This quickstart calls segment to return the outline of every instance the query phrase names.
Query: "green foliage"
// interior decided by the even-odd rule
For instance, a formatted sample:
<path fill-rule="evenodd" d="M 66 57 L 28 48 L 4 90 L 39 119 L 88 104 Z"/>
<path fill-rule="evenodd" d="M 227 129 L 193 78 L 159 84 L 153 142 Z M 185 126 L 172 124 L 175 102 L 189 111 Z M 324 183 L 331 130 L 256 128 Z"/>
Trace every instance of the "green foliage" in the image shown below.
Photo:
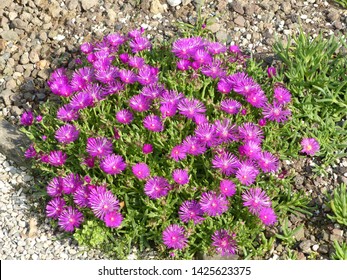
<path fill-rule="evenodd" d="M 335 0 L 335 2 L 344 8 L 347 9 L 347 0 Z"/>
<path fill-rule="evenodd" d="M 301 225 L 292 230 L 291 231 L 288 227 L 288 218 L 286 218 L 282 224 L 281 228 L 282 232 L 279 234 L 275 234 L 276 238 L 280 239 L 283 243 L 290 246 L 294 245 L 296 241 L 295 236 L 296 233 L 303 228 L 303 225 Z"/>
<path fill-rule="evenodd" d="M 319 155 L 323 157 L 326 165 L 331 163 L 337 158 L 346 155 L 340 151 L 345 151 L 347 146 L 347 135 L 346 122 L 342 121 L 346 116 L 347 100 L 347 56 L 342 49 L 346 47 L 344 35 L 339 38 L 332 35 L 326 39 L 320 33 L 316 38 L 312 38 L 301 31 L 298 35 L 288 38 L 288 43 L 277 41 L 274 46 L 274 50 L 283 63 L 281 71 L 288 80 L 287 86 L 293 95 L 293 120 L 285 125 L 296 130 L 292 135 L 285 134 L 289 142 L 298 137 L 300 138 L 304 136 L 317 138 L 321 147 Z M 283 131 L 287 133 L 288 129 Z"/>
<path fill-rule="evenodd" d="M 339 184 L 341 185 L 336 188 L 335 188 L 333 193 L 333 197 L 329 196 L 328 199 L 329 199 L 329 203 L 328 205 L 331 209 L 333 211 L 334 215 L 329 215 L 328 213 L 328 216 L 331 220 L 339 223 L 340 224 L 347 226 L 347 189 L 345 184 Z"/>
<path fill-rule="evenodd" d="M 347 244 L 346 242 L 342 242 L 341 245 L 335 240 L 334 241 L 334 246 L 335 252 L 331 255 L 332 259 L 337 260 L 347 260 Z"/>

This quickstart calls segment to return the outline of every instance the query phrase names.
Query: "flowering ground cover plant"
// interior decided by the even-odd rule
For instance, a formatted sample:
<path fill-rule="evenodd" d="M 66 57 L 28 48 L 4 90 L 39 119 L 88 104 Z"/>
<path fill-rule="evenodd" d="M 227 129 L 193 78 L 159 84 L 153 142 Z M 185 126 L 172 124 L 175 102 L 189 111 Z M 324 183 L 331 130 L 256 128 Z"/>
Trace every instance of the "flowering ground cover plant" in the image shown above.
<path fill-rule="evenodd" d="M 261 66 L 243 55 L 236 45 L 229 46 L 201 37 L 178 38 L 172 44 L 154 45 L 145 37 L 142 30 L 135 30 L 126 35 L 116 33 L 105 36 L 101 42 L 85 43 L 80 46 L 85 57 L 77 60 L 77 69 L 72 73 L 63 68 L 55 69 L 48 82 L 53 93 L 61 97 L 61 104 L 46 103 L 36 117 L 31 111 L 23 114 L 21 121 L 27 134 L 34 142 L 24 153 L 49 180 L 44 186 L 47 216 L 62 230 L 72 233 L 80 244 L 102 248 L 122 259 L 134 244 L 141 250 L 150 247 L 155 248 L 163 258 L 194 258 L 198 253 L 242 256 L 246 258 L 263 254 L 272 245 L 266 239 L 263 232 L 291 212 L 305 208 L 306 198 L 291 194 L 290 179 L 279 169 L 282 152 L 275 149 L 282 143 L 282 150 L 288 147 L 284 139 L 276 139 L 277 132 L 291 117 L 291 94 L 281 82 L 274 68 L 264 71 Z M 314 155 L 320 148 L 315 138 L 305 138 L 300 142 L 292 144 L 298 152 Z"/>

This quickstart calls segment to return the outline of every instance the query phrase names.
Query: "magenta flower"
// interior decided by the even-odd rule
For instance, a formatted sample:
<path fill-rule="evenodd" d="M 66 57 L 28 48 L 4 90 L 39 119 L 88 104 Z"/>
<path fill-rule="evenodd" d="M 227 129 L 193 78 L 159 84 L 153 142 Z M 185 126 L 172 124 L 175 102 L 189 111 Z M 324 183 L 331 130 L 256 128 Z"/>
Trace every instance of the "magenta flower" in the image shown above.
<path fill-rule="evenodd" d="M 115 80 L 119 75 L 119 72 L 117 68 L 112 66 L 108 66 L 107 68 L 102 69 L 98 69 L 95 73 L 95 78 L 99 81 L 105 84 L 108 84 Z M 102 96 L 102 94 L 99 95 Z"/>
<path fill-rule="evenodd" d="M 70 104 L 67 104 L 65 105 L 59 109 L 57 113 L 57 117 L 59 120 L 67 122 L 68 121 L 76 120 L 79 118 L 79 114 L 78 111 L 73 108 Z"/>
<path fill-rule="evenodd" d="M 71 124 L 68 124 L 64 125 L 57 130 L 55 134 L 55 138 L 61 143 L 66 144 L 70 143 L 78 139 L 79 135 L 79 130 L 77 130 L 75 126 Z"/>
<path fill-rule="evenodd" d="M 137 77 L 137 80 L 141 85 L 146 86 L 151 84 L 155 84 L 158 80 L 157 74 L 158 70 L 157 68 L 154 68 L 147 65 L 145 65 L 139 69 Z"/>
<path fill-rule="evenodd" d="M 82 44 L 81 43 L 80 50 L 85 54 L 87 54 L 92 52 L 94 47 L 93 46 L 91 43 L 87 42 L 86 42 Z"/>
<path fill-rule="evenodd" d="M 75 228 L 79 227 L 81 223 L 83 220 L 83 216 L 81 212 L 74 208 L 70 206 L 67 207 L 67 208 L 63 210 L 63 212 L 59 215 L 58 219 L 58 223 L 60 227 L 66 231 L 70 231 L 70 232 L 74 231 Z"/>
<path fill-rule="evenodd" d="M 240 54 L 241 52 L 240 48 L 236 45 L 230 45 L 229 47 L 229 51 L 234 54 Z"/>
<path fill-rule="evenodd" d="M 136 74 L 130 70 L 123 69 L 119 71 L 119 77 L 123 83 L 128 84 L 132 84 L 136 82 L 137 80 Z"/>
<path fill-rule="evenodd" d="M 236 173 L 236 177 L 240 182 L 242 184 L 248 186 L 254 183 L 256 178 L 259 173 L 259 171 L 254 165 L 252 162 L 253 161 L 244 161 L 246 162 L 241 162 L 239 167 Z"/>
<path fill-rule="evenodd" d="M 21 117 L 20 122 L 22 125 L 26 126 L 30 126 L 32 125 L 34 120 L 34 116 L 33 113 L 29 111 L 30 112 L 24 112 Z"/>
<path fill-rule="evenodd" d="M 149 115 L 144 118 L 143 123 L 144 127 L 149 130 L 155 132 L 160 132 L 164 130 L 164 127 L 162 122 L 159 116 L 153 115 Z"/>
<path fill-rule="evenodd" d="M 201 68 L 201 73 L 203 73 L 205 75 L 214 79 L 224 77 L 226 74 L 225 70 L 221 68 L 221 61 L 219 60 L 213 60 L 212 63 L 205 65 Z"/>
<path fill-rule="evenodd" d="M 62 183 L 63 191 L 65 194 L 69 194 L 74 193 L 77 188 L 82 186 L 83 182 L 82 178 L 77 174 L 70 173 L 69 175 L 63 178 L 62 179 Z"/>
<path fill-rule="evenodd" d="M 119 57 L 120 61 L 124 64 L 127 64 L 130 58 L 130 57 L 128 53 L 121 53 L 120 55 L 119 53 Z"/>
<path fill-rule="evenodd" d="M 117 198 L 115 197 L 111 191 L 106 189 L 106 187 L 102 186 L 98 186 L 92 189 L 91 190 L 89 196 L 89 204 L 95 216 L 101 219 L 104 219 L 105 215 L 110 212 L 117 211 L 119 208 L 119 202 Z"/>
<path fill-rule="evenodd" d="M 58 218 L 62 212 L 66 204 L 65 200 L 62 198 L 60 197 L 56 197 L 49 201 L 46 207 L 46 213 L 48 217 L 53 218 Z"/>
<path fill-rule="evenodd" d="M 171 248 L 180 250 L 184 248 L 187 244 L 187 239 L 184 235 L 185 231 L 183 227 L 176 224 L 172 224 L 167 227 L 163 232 L 162 236 L 163 242 L 168 248 Z"/>
<path fill-rule="evenodd" d="M 141 91 L 141 95 L 145 96 L 147 98 L 152 100 L 157 98 L 161 95 L 164 90 L 164 87 L 160 85 L 156 84 L 149 84 L 151 85 L 144 86 Z"/>
<path fill-rule="evenodd" d="M 263 172 L 275 172 L 278 170 L 279 166 L 279 162 L 278 158 L 274 156 L 274 155 L 267 151 L 265 151 L 261 153 L 259 158 L 257 158 L 257 161 L 258 165 Z"/>
<path fill-rule="evenodd" d="M 286 104 L 290 102 L 291 100 L 291 94 L 288 89 L 287 89 L 283 87 L 276 87 L 274 90 L 274 97 L 276 100 L 278 104 Z"/>
<path fill-rule="evenodd" d="M 181 38 L 177 40 L 173 43 L 172 52 L 179 58 L 183 59 L 187 59 L 191 58 L 191 54 L 195 52 L 195 50 L 199 48 L 202 43 L 202 39 L 198 37 L 194 37 L 196 38 Z"/>
<path fill-rule="evenodd" d="M 230 99 L 226 99 L 221 102 L 220 109 L 225 112 L 232 115 L 237 114 L 240 110 L 242 106 L 241 103 L 235 100 Z"/>
<path fill-rule="evenodd" d="M 318 142 L 315 138 L 303 138 L 301 142 L 301 146 L 302 148 L 301 152 L 312 156 L 317 152 L 319 151 L 320 147 L 319 143 Z"/>
<path fill-rule="evenodd" d="M 289 109 L 285 109 L 283 105 L 275 101 L 273 105 L 269 104 L 266 104 L 264 108 L 262 113 L 265 119 L 269 119 L 271 121 L 275 121 L 279 123 L 283 123 L 287 121 L 288 117 L 291 115 L 291 111 Z"/>
<path fill-rule="evenodd" d="M 129 57 L 128 64 L 131 67 L 140 69 L 138 68 L 140 68 L 145 65 L 145 61 L 142 57 L 136 56 L 132 57 Z"/>
<path fill-rule="evenodd" d="M 226 175 L 228 176 L 232 174 L 235 174 L 237 169 L 240 165 L 240 163 L 237 157 L 232 154 L 228 152 L 223 153 L 215 156 L 212 161 L 212 167 L 220 170 L 221 173 Z"/>
<path fill-rule="evenodd" d="M 144 154 L 149 154 L 153 152 L 153 146 L 150 144 L 145 143 L 143 146 L 142 151 Z"/>
<path fill-rule="evenodd" d="M 193 119 L 196 114 L 202 114 L 206 112 L 206 109 L 203 103 L 200 101 L 196 99 L 194 99 L 190 100 L 186 98 L 184 98 L 178 103 L 178 107 L 179 113 L 185 116 L 190 119 Z"/>
<path fill-rule="evenodd" d="M 217 142 L 223 143 L 227 143 L 238 140 L 238 131 L 236 125 L 232 124 L 230 120 L 231 119 L 226 118 L 222 120 L 216 120 L 215 123 L 216 133 L 216 137 L 218 138 Z"/>
<path fill-rule="evenodd" d="M 104 218 L 104 221 L 107 227 L 114 228 L 116 228 L 120 226 L 123 220 L 123 218 L 121 214 L 120 213 L 116 211 L 112 211 L 107 213 Z"/>
<path fill-rule="evenodd" d="M 132 167 L 132 171 L 135 176 L 139 179 L 141 180 L 146 179 L 149 175 L 150 177 L 150 169 L 146 163 L 140 162 L 142 163 L 138 163 Z"/>
<path fill-rule="evenodd" d="M 74 110 L 78 110 L 83 109 L 87 107 L 92 107 L 94 104 L 94 100 L 92 95 L 85 91 L 80 91 L 82 92 L 79 92 L 73 96 L 72 97 L 69 104 Z"/>
<path fill-rule="evenodd" d="M 146 111 L 150 109 L 151 102 L 144 96 L 140 94 L 132 97 L 129 101 L 129 105 L 133 110 L 138 112 L 142 112 Z"/>
<path fill-rule="evenodd" d="M 270 199 L 265 192 L 260 188 L 251 188 L 251 189 L 244 191 L 242 195 L 243 205 L 248 208 L 251 213 L 254 214 L 259 214 L 260 210 L 265 207 L 271 207 L 271 201 Z"/>
<path fill-rule="evenodd" d="M 127 166 L 122 157 L 123 156 L 112 154 L 106 156 L 101 160 L 100 165 L 101 170 L 102 170 L 106 173 L 112 175 L 116 175 L 122 172 L 126 167 Z"/>
<path fill-rule="evenodd" d="M 60 177 L 55 177 L 49 182 L 46 188 L 47 192 L 47 194 L 51 196 L 52 197 L 56 197 L 61 195 L 63 191 L 62 180 Z"/>
<path fill-rule="evenodd" d="M 195 129 L 195 134 L 200 142 L 208 147 L 210 147 L 216 144 L 217 139 L 216 128 L 213 124 L 205 123 L 204 123 L 200 125 Z"/>
<path fill-rule="evenodd" d="M 228 207 L 229 203 L 225 195 L 219 194 L 221 195 L 217 195 L 214 191 L 210 191 L 208 192 L 204 192 L 201 197 L 199 203 L 203 212 L 210 216 L 217 216 L 222 214 L 228 210 Z"/>
<path fill-rule="evenodd" d="M 148 50 L 151 49 L 151 45 L 150 41 L 146 38 L 138 36 L 139 37 L 132 38 L 134 39 L 130 41 L 129 45 L 131 48 L 133 53 L 137 53 L 144 50 Z"/>
<path fill-rule="evenodd" d="M 73 199 L 76 205 L 80 207 L 89 207 L 89 202 L 90 188 L 86 186 L 79 186 L 75 191 L 73 194 Z"/>
<path fill-rule="evenodd" d="M 134 118 L 132 113 L 128 110 L 127 109 L 123 109 L 123 110 L 118 111 L 116 115 L 116 117 L 117 121 L 123 124 L 128 124 L 132 122 L 133 118 Z"/>
<path fill-rule="evenodd" d="M 164 178 L 162 177 L 156 176 L 150 179 L 149 179 L 145 185 L 144 190 L 145 194 L 151 198 L 152 199 L 156 199 L 161 197 L 166 196 L 169 190 L 170 186 L 169 182 Z"/>
<path fill-rule="evenodd" d="M 113 150 L 113 148 L 111 140 L 110 140 L 105 137 L 98 137 L 96 138 L 89 138 L 87 139 L 87 143 L 86 150 L 91 157 L 103 157 L 112 154 Z"/>
<path fill-rule="evenodd" d="M 267 72 L 269 78 L 272 78 L 276 76 L 276 68 L 274 67 L 268 67 Z"/>
<path fill-rule="evenodd" d="M 173 179 L 176 183 L 180 185 L 184 185 L 189 183 L 189 175 L 187 171 L 183 169 L 175 169 L 172 174 Z"/>
<path fill-rule="evenodd" d="M 212 245 L 216 248 L 216 252 L 222 256 L 231 256 L 236 254 L 237 250 L 237 244 L 235 238 L 234 240 L 235 235 L 234 234 L 230 235 L 226 230 L 222 229 L 214 232 L 212 236 Z"/>
<path fill-rule="evenodd" d="M 178 60 L 176 65 L 178 70 L 184 71 L 188 70 L 191 65 L 191 62 L 189 60 L 185 59 L 182 59 Z"/>
<path fill-rule="evenodd" d="M 252 105 L 253 107 L 257 108 L 261 108 L 265 106 L 266 105 L 268 100 L 264 92 L 259 88 L 259 90 L 251 93 L 247 96 L 246 101 Z"/>
<path fill-rule="evenodd" d="M 233 196 L 236 192 L 236 186 L 233 181 L 225 179 L 220 182 L 220 191 L 222 195 L 223 193 L 226 197 L 230 197 Z"/>
<path fill-rule="evenodd" d="M 181 146 L 186 153 L 189 154 L 193 155 L 195 156 L 200 155 L 205 153 L 207 149 L 204 143 L 200 141 L 198 137 L 190 135 L 185 138 Z"/>
<path fill-rule="evenodd" d="M 73 73 L 71 83 L 72 89 L 76 91 L 80 91 L 86 88 L 88 84 L 92 83 L 94 79 L 94 69 L 91 67 L 84 67 L 77 70 Z"/>
<path fill-rule="evenodd" d="M 37 151 L 35 149 L 34 145 L 30 145 L 28 149 L 25 151 L 24 156 L 29 159 L 29 158 L 33 158 L 37 155 Z"/>
<path fill-rule="evenodd" d="M 175 115 L 177 112 L 177 106 L 176 104 L 164 103 L 165 104 L 161 104 L 160 109 L 162 117 L 163 118 L 171 117 Z"/>
<path fill-rule="evenodd" d="M 210 53 L 210 54 L 215 55 L 222 53 L 225 53 L 227 50 L 226 46 L 218 42 L 208 42 L 207 49 Z"/>
<path fill-rule="evenodd" d="M 171 155 L 170 153 L 171 158 L 172 158 L 176 161 L 178 161 L 182 159 L 185 159 L 187 154 L 187 150 L 185 146 L 181 145 L 178 145 L 174 147 L 173 148 L 171 151 Z"/>
<path fill-rule="evenodd" d="M 260 219 L 263 223 L 264 225 L 269 226 L 275 224 L 277 221 L 277 217 L 273 209 L 269 207 L 266 207 L 261 209 L 258 215 Z"/>
<path fill-rule="evenodd" d="M 232 86 L 228 79 L 224 77 L 222 78 L 218 81 L 217 88 L 217 90 L 223 94 L 227 94 L 231 92 L 232 88 Z"/>
<path fill-rule="evenodd" d="M 123 44 L 126 40 L 126 38 L 122 35 L 118 33 L 114 33 L 107 35 L 106 38 L 108 42 L 109 42 L 111 46 L 117 47 Z"/>
<path fill-rule="evenodd" d="M 180 207 L 179 212 L 179 216 L 182 222 L 188 223 L 191 219 L 195 224 L 197 224 L 201 223 L 204 219 L 203 215 L 204 213 L 201 208 L 199 202 L 195 200 L 185 200 Z"/>
<path fill-rule="evenodd" d="M 260 144 L 264 138 L 262 129 L 257 125 L 253 123 L 245 123 L 238 127 L 239 134 L 241 138 L 244 142 L 248 141 L 252 141 Z"/>
<path fill-rule="evenodd" d="M 210 54 L 206 51 L 202 49 L 198 49 L 197 51 L 193 53 L 193 59 L 201 65 L 209 64 L 212 63 L 212 58 Z"/>
<path fill-rule="evenodd" d="M 161 101 L 161 104 L 168 104 L 177 105 L 178 107 L 179 101 L 181 101 L 184 96 L 183 94 L 173 90 L 163 90 L 161 93 L 160 97 Z"/>
<path fill-rule="evenodd" d="M 48 156 L 48 160 L 49 164 L 53 165 L 54 166 L 60 166 L 64 165 L 67 159 L 67 154 L 59 150 L 57 151 L 51 151 L 49 155 Z"/>
<path fill-rule="evenodd" d="M 244 155 L 245 155 L 250 159 L 258 159 L 261 155 L 261 148 L 259 143 L 252 141 L 246 141 L 244 145 L 240 146 Z"/>

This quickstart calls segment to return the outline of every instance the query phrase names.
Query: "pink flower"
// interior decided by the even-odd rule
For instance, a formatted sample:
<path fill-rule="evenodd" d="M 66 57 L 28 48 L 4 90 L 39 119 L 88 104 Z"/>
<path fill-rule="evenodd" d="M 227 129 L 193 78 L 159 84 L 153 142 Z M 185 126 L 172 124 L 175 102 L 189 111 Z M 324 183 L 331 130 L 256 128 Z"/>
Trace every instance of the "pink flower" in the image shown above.
<path fill-rule="evenodd" d="M 303 138 L 301 142 L 302 149 L 301 152 L 312 156 L 317 152 L 319 151 L 320 147 L 319 143 L 318 142 L 315 138 Z"/>

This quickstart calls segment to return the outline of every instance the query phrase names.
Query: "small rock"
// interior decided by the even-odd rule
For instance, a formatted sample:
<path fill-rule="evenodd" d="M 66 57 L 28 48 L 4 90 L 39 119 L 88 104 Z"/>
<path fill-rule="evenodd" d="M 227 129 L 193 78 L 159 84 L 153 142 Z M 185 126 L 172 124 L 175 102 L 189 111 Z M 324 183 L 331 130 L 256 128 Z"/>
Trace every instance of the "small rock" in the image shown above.
<path fill-rule="evenodd" d="M 182 0 L 167 0 L 167 2 L 170 6 L 174 7 L 180 5 L 182 2 Z"/>
<path fill-rule="evenodd" d="M 312 250 L 315 251 L 317 251 L 319 249 L 319 245 L 317 244 L 316 244 L 312 246 Z"/>
<path fill-rule="evenodd" d="M 23 66 L 24 65 L 29 63 L 29 54 L 30 53 L 26 52 L 21 56 L 20 61 L 20 62 Z"/>
<path fill-rule="evenodd" d="M 192 0 L 182 0 L 182 5 L 185 6 L 191 3 Z"/>
<path fill-rule="evenodd" d="M 333 22 L 339 19 L 340 17 L 339 13 L 335 10 L 333 9 L 328 13 L 327 18 L 330 22 Z"/>
<path fill-rule="evenodd" d="M 98 4 L 98 0 L 79 0 L 81 5 L 83 9 L 84 10 L 86 11 L 90 9 Z"/>
<path fill-rule="evenodd" d="M 339 236 L 343 236 L 343 230 L 338 229 L 334 228 L 332 231 L 332 234 L 335 235 Z"/>
<path fill-rule="evenodd" d="M 11 22 L 14 27 L 19 29 L 26 30 L 28 28 L 28 24 L 21 19 L 19 18 L 14 19 L 12 22 Z"/>
<path fill-rule="evenodd" d="M 301 227 L 296 233 L 294 236 L 297 241 L 301 241 L 304 240 L 305 236 L 305 232 L 304 227 Z"/>
<path fill-rule="evenodd" d="M 207 29 L 214 33 L 218 32 L 220 29 L 221 25 L 218 23 L 215 23 L 211 24 L 211 25 L 207 27 Z"/>
<path fill-rule="evenodd" d="M 216 33 L 216 38 L 218 42 L 227 42 L 228 38 L 228 34 L 225 31 L 221 30 Z"/>
<path fill-rule="evenodd" d="M 75 10 L 78 6 L 79 5 L 78 0 L 66 0 L 66 4 L 68 9 L 71 10 Z"/>
<path fill-rule="evenodd" d="M 61 41 L 65 39 L 65 36 L 61 34 L 56 35 L 58 36 L 53 37 L 54 40 Z"/>
<path fill-rule="evenodd" d="M 15 19 L 18 15 L 16 12 L 12 11 L 10 13 L 9 11 L 8 17 L 11 21 Z"/>
<path fill-rule="evenodd" d="M 34 50 L 32 50 L 29 55 L 29 59 L 31 63 L 35 63 L 39 61 L 40 61 L 40 59 L 38 53 Z"/>
<path fill-rule="evenodd" d="M 307 254 L 311 252 L 311 240 L 306 240 L 302 241 L 299 245 L 299 247 L 302 251 L 302 252 Z"/>
<path fill-rule="evenodd" d="M 165 12 L 164 6 L 161 4 L 159 0 L 154 0 L 151 2 L 150 11 L 150 12 L 156 15 L 156 14 L 160 14 Z"/>
<path fill-rule="evenodd" d="M 15 80 L 14 79 L 10 79 L 6 84 L 6 89 L 12 90 L 16 88 L 17 86 L 17 84 Z"/>
<path fill-rule="evenodd" d="M 242 5 L 242 2 L 237 0 L 236 1 L 234 0 L 231 4 L 232 9 L 239 14 L 242 15 L 244 14 L 244 9 Z"/>
<path fill-rule="evenodd" d="M 2 91 L 0 96 L 1 96 L 6 106 L 10 106 L 11 104 L 11 96 L 15 93 L 9 89 L 4 89 L 6 90 Z"/>
<path fill-rule="evenodd" d="M 19 40 L 19 36 L 18 36 L 17 32 L 16 32 L 12 30 L 8 30 L 6 31 L 2 31 L 0 34 L 0 35 L 4 40 L 9 41 L 17 41 Z"/>
<path fill-rule="evenodd" d="M 243 16 L 240 15 L 238 16 L 234 19 L 234 23 L 242 27 L 246 26 L 245 25 L 245 20 Z"/>
<path fill-rule="evenodd" d="M 318 249 L 318 253 L 325 254 L 327 254 L 329 251 L 329 246 L 325 244 L 321 245 L 320 245 Z"/>

